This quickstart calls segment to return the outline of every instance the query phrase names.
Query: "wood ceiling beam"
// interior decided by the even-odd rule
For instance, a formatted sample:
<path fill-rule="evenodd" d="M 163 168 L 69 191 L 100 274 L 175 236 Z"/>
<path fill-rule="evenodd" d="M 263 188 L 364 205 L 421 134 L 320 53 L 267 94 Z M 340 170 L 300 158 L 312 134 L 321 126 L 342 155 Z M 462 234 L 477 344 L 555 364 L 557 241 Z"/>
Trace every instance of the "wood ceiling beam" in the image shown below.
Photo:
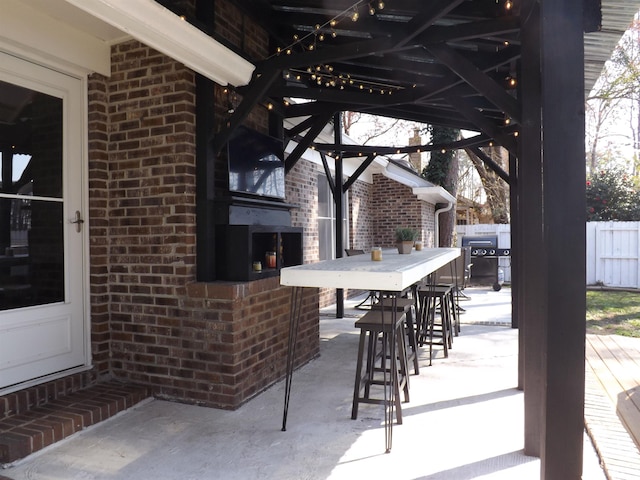
<path fill-rule="evenodd" d="M 501 145 L 514 155 L 517 155 L 517 144 L 513 137 L 502 132 L 498 126 L 492 121 L 488 119 L 479 111 L 471 107 L 463 98 L 452 96 L 447 98 L 447 101 L 482 132 L 494 139 L 497 143 Z"/>
<path fill-rule="evenodd" d="M 445 44 L 435 44 L 426 46 L 431 53 L 454 72 L 467 83 L 472 86 L 480 93 L 505 112 L 510 117 L 518 123 L 521 118 L 520 106 L 515 98 L 505 92 L 504 88 L 499 85 L 491 78 L 470 61 Z"/>
<path fill-rule="evenodd" d="M 427 3 L 425 8 L 417 15 L 409 21 L 404 30 L 410 33 L 396 43 L 396 46 L 401 47 L 408 44 L 430 27 L 438 20 L 453 10 L 466 0 L 435 0 Z"/>
<path fill-rule="evenodd" d="M 231 134 L 247 117 L 255 105 L 265 97 L 267 91 L 270 87 L 281 75 L 281 71 L 273 69 L 265 71 L 259 76 L 253 78 L 248 89 L 244 95 L 242 101 L 235 110 L 225 127 L 222 128 L 220 132 L 215 135 L 213 141 L 214 152 L 219 152 L 227 142 Z"/>
<path fill-rule="evenodd" d="M 276 97 L 304 98 L 310 100 L 314 100 L 332 103 L 355 105 L 367 105 L 371 106 L 382 105 L 392 101 L 388 99 L 393 96 L 386 93 L 384 95 L 378 92 L 373 93 L 357 91 L 341 90 L 336 88 L 328 87 L 309 88 L 290 86 L 278 86 L 269 90 L 269 96 Z"/>
<path fill-rule="evenodd" d="M 512 16 L 488 20 L 459 24 L 444 27 L 438 26 L 434 26 L 424 33 L 419 38 L 421 44 L 428 44 L 455 41 L 463 41 L 509 34 L 518 32 L 520 28 L 520 17 Z"/>
<path fill-rule="evenodd" d="M 473 130 L 478 129 L 475 125 L 456 112 L 449 110 L 426 108 L 421 109 L 393 108 L 383 108 L 374 110 L 365 110 L 361 113 L 365 113 L 426 124 L 445 126 L 458 129 Z"/>
<path fill-rule="evenodd" d="M 474 155 L 481 161 L 490 169 L 504 181 L 508 184 L 510 184 L 510 178 L 509 174 L 504 171 L 501 166 L 494 161 L 494 160 L 477 146 L 472 147 L 464 148 L 468 155 Z"/>
<path fill-rule="evenodd" d="M 365 67 L 387 71 L 393 71 L 400 75 L 407 73 L 427 78 L 432 77 L 440 77 L 448 73 L 449 69 L 440 64 L 434 63 L 432 57 L 426 55 L 422 47 L 416 51 L 408 51 L 395 56 L 388 55 L 383 57 L 369 56 L 362 60 L 358 59 L 350 59 L 333 65 L 336 70 L 341 71 L 351 68 L 359 69 Z"/>
<path fill-rule="evenodd" d="M 369 166 L 373 162 L 376 157 L 377 156 L 373 154 L 369 154 L 365 159 L 358 167 L 345 183 L 344 181 L 343 192 L 345 192 L 357 181 L 360 176 Z"/>
<path fill-rule="evenodd" d="M 315 122 L 315 117 L 309 117 L 299 123 L 290 129 L 285 130 L 285 134 L 288 138 L 292 138 L 300 134 L 311 127 Z"/>
<path fill-rule="evenodd" d="M 374 54 L 383 54 L 389 52 L 394 52 L 413 47 L 409 46 L 397 47 L 391 39 L 387 38 L 376 39 L 354 42 L 347 45 L 332 46 L 325 48 L 308 51 L 301 53 L 292 52 L 291 54 L 282 53 L 258 63 L 256 69 L 258 71 L 273 69 L 279 69 L 284 70 L 299 67 L 306 67 L 310 65 L 317 65 L 354 58 L 359 58 Z"/>
<path fill-rule="evenodd" d="M 316 116 L 327 113 L 338 111 L 345 108 L 344 104 L 333 103 L 329 102 L 307 102 L 309 103 L 291 104 L 284 109 L 285 118 L 293 118 L 311 116 Z"/>
<path fill-rule="evenodd" d="M 446 143 L 436 144 L 415 145 L 400 147 L 362 145 L 342 144 L 325 144 L 315 143 L 314 146 L 318 151 L 329 152 L 342 152 L 343 157 L 353 158 L 365 155 L 382 155 L 405 154 L 432 151 L 438 151 L 443 149 L 452 150 L 471 148 L 481 146 L 488 146 L 492 139 L 483 133 L 469 138 Z"/>
<path fill-rule="evenodd" d="M 313 143 L 315 139 L 327 124 L 332 117 L 334 112 L 321 114 L 315 117 L 315 121 L 306 134 L 298 142 L 295 148 L 287 157 L 285 161 L 285 173 L 289 172 L 295 165 L 302 156 L 309 146 Z"/>
<path fill-rule="evenodd" d="M 465 83 L 463 78 L 456 74 L 452 72 L 441 78 L 435 78 L 430 82 L 421 87 L 411 89 L 407 89 L 394 95 L 394 100 L 396 100 L 398 105 L 405 104 L 414 104 L 426 101 L 430 98 L 441 98 L 453 88 L 455 88 Z M 482 71 L 492 71 L 499 67 L 512 62 L 520 57 L 520 49 L 516 47 L 505 47 L 496 54 L 490 57 L 483 56 L 481 61 L 477 62 L 478 68 Z"/>

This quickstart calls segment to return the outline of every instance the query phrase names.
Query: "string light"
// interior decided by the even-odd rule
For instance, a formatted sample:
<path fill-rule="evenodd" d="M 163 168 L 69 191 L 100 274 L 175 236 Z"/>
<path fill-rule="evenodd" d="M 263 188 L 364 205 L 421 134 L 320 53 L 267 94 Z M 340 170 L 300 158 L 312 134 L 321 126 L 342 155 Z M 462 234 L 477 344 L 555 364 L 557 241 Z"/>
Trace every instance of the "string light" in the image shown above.
<path fill-rule="evenodd" d="M 367 7 L 370 15 L 375 15 L 376 12 L 385 8 L 385 2 L 380 0 L 358 0 L 353 5 L 342 11 L 326 22 L 314 24 L 306 35 L 301 36 L 294 34 L 292 43 L 286 47 L 278 46 L 274 55 L 286 54 L 291 55 L 295 47 L 300 48 L 304 51 L 315 51 L 318 47 L 317 42 L 324 42 L 330 32 L 332 39 L 338 35 L 336 29 L 341 21 L 349 19 L 353 22 L 358 21 L 360 17 L 360 8 Z M 371 94 L 376 93 L 390 95 L 405 88 L 399 85 L 387 84 L 365 80 L 361 81 L 355 80 L 349 76 L 335 75 L 331 65 L 318 65 L 306 69 L 308 79 L 321 86 L 338 88 L 343 91 L 346 87 L 356 88 L 362 91 L 367 91 Z M 287 72 L 283 77 L 290 80 L 294 74 L 296 81 L 301 81 L 305 78 L 304 71 L 292 69 L 291 73 Z"/>
<path fill-rule="evenodd" d="M 376 11 L 384 9 L 385 3 L 380 0 L 376 2 L 369 0 L 359 0 L 350 7 L 342 11 L 326 22 L 322 24 L 316 24 L 310 33 L 300 37 L 296 34 L 293 35 L 293 43 L 285 47 L 278 47 L 275 55 L 279 55 L 283 51 L 287 51 L 292 48 L 307 41 L 313 36 L 314 38 L 312 43 L 315 44 L 316 40 L 324 41 L 328 30 L 332 38 L 337 38 L 336 28 L 341 20 L 347 18 L 356 23 L 360 17 L 359 8 L 363 5 L 368 5 L 369 14 L 374 15 Z M 316 48 L 306 47 L 302 46 L 302 50 L 313 50 Z"/>

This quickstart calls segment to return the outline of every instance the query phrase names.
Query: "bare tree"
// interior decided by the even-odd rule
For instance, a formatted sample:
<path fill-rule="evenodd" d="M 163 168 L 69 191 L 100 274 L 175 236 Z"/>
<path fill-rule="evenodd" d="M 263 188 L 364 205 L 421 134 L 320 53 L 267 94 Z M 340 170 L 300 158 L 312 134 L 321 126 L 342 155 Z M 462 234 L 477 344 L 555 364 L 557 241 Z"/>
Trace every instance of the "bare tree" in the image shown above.
<path fill-rule="evenodd" d="M 406 145 L 406 132 L 410 131 L 418 124 L 404 120 L 366 114 L 358 112 L 344 111 L 342 115 L 343 131 L 348 135 L 354 136 L 361 144 L 366 145 L 370 144 L 375 140 L 386 140 L 382 143 L 394 142 L 396 146 L 401 143 Z"/>
<path fill-rule="evenodd" d="M 640 25 L 637 15 L 636 18 L 615 49 L 610 60 L 605 65 L 601 76 L 586 101 L 587 125 L 587 165 L 589 173 L 594 173 L 607 160 L 619 158 L 621 154 L 614 149 L 621 144 L 621 136 L 626 137 L 634 152 L 634 175 L 637 174 L 638 153 L 640 149 L 640 56 L 639 36 Z M 628 122 L 630 134 L 621 133 L 619 126 Z"/>
<path fill-rule="evenodd" d="M 490 210 L 493 223 L 500 224 L 505 224 L 510 222 L 509 205 L 509 185 L 483 163 L 484 162 L 473 153 L 472 150 L 465 150 L 476 169 L 482 182 L 486 195 L 486 204 Z M 490 147 L 482 149 L 492 160 L 506 171 L 508 171 L 508 159 L 505 151 L 500 147 Z"/>

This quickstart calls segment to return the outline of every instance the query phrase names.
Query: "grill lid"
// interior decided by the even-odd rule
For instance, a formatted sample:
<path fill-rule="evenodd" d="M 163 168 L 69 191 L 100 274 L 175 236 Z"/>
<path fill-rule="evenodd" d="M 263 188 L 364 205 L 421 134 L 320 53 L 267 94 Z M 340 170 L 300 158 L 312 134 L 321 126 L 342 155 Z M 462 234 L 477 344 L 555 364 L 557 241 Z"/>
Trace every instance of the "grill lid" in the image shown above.
<path fill-rule="evenodd" d="M 497 248 L 498 242 L 498 237 L 495 235 L 486 235 L 482 236 L 462 236 L 462 245 L 463 247 L 490 248 Z"/>

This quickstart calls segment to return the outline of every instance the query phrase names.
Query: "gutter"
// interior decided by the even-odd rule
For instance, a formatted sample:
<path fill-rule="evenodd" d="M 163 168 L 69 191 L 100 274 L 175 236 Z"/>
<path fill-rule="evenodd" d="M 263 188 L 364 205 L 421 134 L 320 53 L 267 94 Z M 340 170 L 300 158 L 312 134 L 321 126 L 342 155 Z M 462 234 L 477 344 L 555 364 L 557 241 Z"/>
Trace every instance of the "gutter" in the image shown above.
<path fill-rule="evenodd" d="M 440 214 L 451 210 L 454 204 L 453 202 L 449 202 L 446 207 L 439 209 L 435 211 L 434 232 L 434 243 L 436 248 L 440 246 L 439 243 L 439 216 Z"/>
<path fill-rule="evenodd" d="M 456 202 L 456 199 L 447 190 L 440 186 L 432 186 L 430 187 L 414 188 L 413 193 L 420 199 L 429 203 L 437 204 L 438 203 L 445 203 L 446 206 L 435 211 L 434 232 L 434 246 L 439 248 L 439 215 L 452 209 Z"/>
<path fill-rule="evenodd" d="M 169 10 L 153 0 L 64 0 L 65 2 L 94 17 L 116 28 L 147 45 L 184 64 L 188 67 L 223 86 L 229 84 L 236 86 L 246 85 L 250 82 L 255 66 L 206 34 L 182 19 Z"/>

